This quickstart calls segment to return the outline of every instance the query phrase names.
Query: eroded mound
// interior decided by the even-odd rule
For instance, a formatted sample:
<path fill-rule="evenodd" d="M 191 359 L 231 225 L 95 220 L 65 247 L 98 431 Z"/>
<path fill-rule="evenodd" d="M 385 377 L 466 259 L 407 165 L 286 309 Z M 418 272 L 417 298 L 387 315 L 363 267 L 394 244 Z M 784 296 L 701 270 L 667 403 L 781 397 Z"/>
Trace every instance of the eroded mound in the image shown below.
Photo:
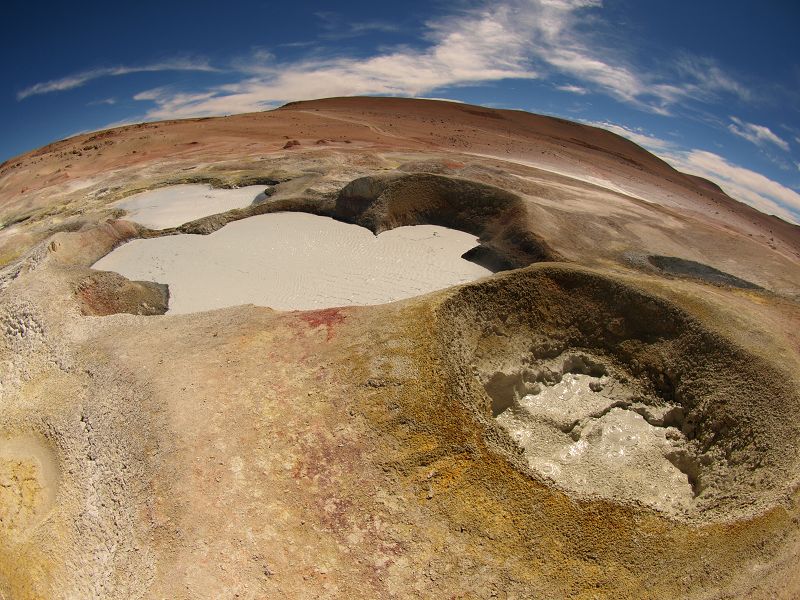
<path fill-rule="evenodd" d="M 205 235 L 215 232 L 229 223 L 259 215 L 280 212 L 304 212 L 362 226 L 377 234 L 402 226 L 421 225 L 434 225 L 455 229 L 478 236 L 480 244 L 462 257 L 494 272 L 526 266 L 536 262 L 562 260 L 561 256 L 541 237 L 531 232 L 532 226 L 526 203 L 518 195 L 500 188 L 470 180 L 428 173 L 394 172 L 357 178 L 333 193 L 318 195 L 309 194 L 301 180 L 284 182 L 285 190 L 275 194 L 275 199 L 263 193 L 248 206 L 206 216 L 168 229 L 141 232 L 142 237 L 157 237 L 179 233 Z"/>
<path fill-rule="evenodd" d="M 119 313 L 146 315 L 164 314 L 168 307 L 170 294 L 167 285 L 148 281 L 131 281 L 118 273 L 110 272 L 92 272 L 75 285 L 75 296 L 80 306 L 81 314 L 101 316 Z"/>
<path fill-rule="evenodd" d="M 535 262 L 558 260 L 560 256 L 542 239 L 530 232 L 529 219 L 525 205 L 520 197 L 508 191 L 488 185 L 468 180 L 427 173 L 393 174 L 357 178 L 343 188 L 336 201 L 336 217 L 354 222 L 378 232 L 404 225 L 432 224 L 458 229 L 479 236 L 481 250 L 465 257 L 471 259 L 477 254 L 479 264 L 493 264 L 504 268 L 526 266 Z"/>
<path fill-rule="evenodd" d="M 799 429 L 795 420 L 784 418 L 800 409 L 800 397 L 785 373 L 704 327 L 670 303 L 606 277 L 573 268 L 544 266 L 513 273 L 458 290 L 438 309 L 449 361 L 461 372 L 459 393 L 472 405 L 500 446 L 518 467 L 577 496 L 597 496 L 625 503 L 640 503 L 675 517 L 706 520 L 736 518 L 757 513 L 781 500 L 795 483 Z M 775 409 L 775 397 L 784 398 L 781 410 Z"/>

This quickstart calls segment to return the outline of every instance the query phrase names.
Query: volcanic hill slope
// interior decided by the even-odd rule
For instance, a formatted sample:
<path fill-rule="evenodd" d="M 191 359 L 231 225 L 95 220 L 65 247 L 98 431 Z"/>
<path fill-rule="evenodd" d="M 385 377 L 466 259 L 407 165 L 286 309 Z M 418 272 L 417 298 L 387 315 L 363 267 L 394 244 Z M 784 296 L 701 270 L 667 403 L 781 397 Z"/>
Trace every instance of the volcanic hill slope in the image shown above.
<path fill-rule="evenodd" d="M 548 117 L 435 101 L 377 98 L 342 98 L 296 103 L 265 113 L 136 125 L 70 138 L 0 164 L 0 598 L 430 598 L 797 598 L 800 594 L 800 228 L 741 204 L 709 182 L 680 173 L 633 143 L 603 130 Z M 125 241 L 186 233 L 210 234 L 234 220 L 282 210 L 326 215 L 379 232 L 405 225 L 438 224 L 479 235 L 480 245 L 465 256 L 497 273 L 475 282 L 391 304 L 288 313 L 251 305 L 183 315 L 167 315 L 166 287 L 91 269 L 95 262 Z M 683 494 L 665 500 L 659 477 L 642 483 L 598 459 L 576 478 L 538 468 L 553 447 L 588 448 L 613 419 L 650 428 Z M 157 232 L 133 223 L 113 204 L 135 192 L 180 183 L 208 183 L 216 187 L 263 184 L 270 192 L 263 201 Z M 540 398 L 571 383 L 590 386 L 592 407 L 573 414 L 542 405 L 527 438 L 514 436 L 525 398 Z"/>

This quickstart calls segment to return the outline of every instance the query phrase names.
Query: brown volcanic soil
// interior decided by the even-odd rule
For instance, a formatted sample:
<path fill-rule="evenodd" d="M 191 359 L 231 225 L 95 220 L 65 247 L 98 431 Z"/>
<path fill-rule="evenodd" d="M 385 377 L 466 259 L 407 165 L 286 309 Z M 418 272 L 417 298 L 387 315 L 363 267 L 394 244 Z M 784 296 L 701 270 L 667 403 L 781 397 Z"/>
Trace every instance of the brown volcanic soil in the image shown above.
<path fill-rule="evenodd" d="M 800 228 L 737 203 L 705 180 L 681 174 L 626 139 L 595 128 L 541 116 L 433 101 L 374 98 L 342 98 L 292 104 L 268 113 L 140 125 L 70 138 L 0 165 L 0 403 L 0 598 L 376 597 L 791 598 L 800 596 L 800 509 L 797 505 L 800 392 Z M 457 227 L 481 237 L 474 259 L 510 270 L 479 282 L 388 305 L 286 313 L 250 306 L 166 317 L 167 289 L 90 270 L 95 261 L 129 238 L 211 232 L 238 218 L 295 209 L 357 223 L 377 232 L 406 224 L 429 223 Z M 582 351 L 639 387 L 645 406 L 679 406 L 672 423 L 689 441 L 688 454 L 677 459 L 697 495 L 685 513 L 660 513 L 630 499 L 568 494 L 530 470 L 513 442 L 492 418 L 491 378 L 511 376 L 568 351 Z M 273 186 L 266 202 L 158 232 L 130 224 L 112 203 L 137 191 L 182 182 L 207 182 L 219 187 L 260 183 Z"/>

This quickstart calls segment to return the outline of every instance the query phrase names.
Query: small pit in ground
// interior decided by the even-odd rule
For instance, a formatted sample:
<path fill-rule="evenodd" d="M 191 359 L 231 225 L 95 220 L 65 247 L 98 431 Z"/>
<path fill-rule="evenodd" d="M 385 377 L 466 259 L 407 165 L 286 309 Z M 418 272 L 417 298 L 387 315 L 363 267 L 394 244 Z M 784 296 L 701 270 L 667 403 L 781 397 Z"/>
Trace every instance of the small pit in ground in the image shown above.
<path fill-rule="evenodd" d="M 24 434 L 10 437 L 0 436 L 0 532 L 7 541 L 13 541 L 25 535 L 43 519 L 55 502 L 59 478 L 58 464 L 54 453 L 47 441 L 33 434 Z"/>
<path fill-rule="evenodd" d="M 606 276 L 584 269 L 551 263 L 501 274 L 455 290 L 437 308 L 437 331 L 442 359 L 453 391 L 483 425 L 487 441 L 516 468 L 579 499 L 600 498 L 628 505 L 646 506 L 674 518 L 703 522 L 748 518 L 788 501 L 799 485 L 800 423 L 788 416 L 800 412 L 798 377 L 779 362 L 747 351 L 667 300 Z"/>

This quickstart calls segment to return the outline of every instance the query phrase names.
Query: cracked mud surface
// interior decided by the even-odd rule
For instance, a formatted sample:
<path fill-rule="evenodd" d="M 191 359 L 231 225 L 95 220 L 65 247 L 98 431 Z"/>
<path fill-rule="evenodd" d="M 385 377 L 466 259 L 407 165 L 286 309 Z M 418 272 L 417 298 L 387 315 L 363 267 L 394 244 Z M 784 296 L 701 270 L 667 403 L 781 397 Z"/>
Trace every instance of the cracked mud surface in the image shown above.
<path fill-rule="evenodd" d="M 589 127 L 521 113 L 427 101 L 352 98 L 303 103 L 253 115 L 133 126 L 75 137 L 0 165 L 0 596 L 7 598 L 430 598 L 795 598 L 800 592 L 800 423 L 800 262 L 799 228 L 760 214 L 662 163 L 631 143 Z M 170 289 L 90 268 L 125 242 L 218 232 L 257 215 L 290 211 L 330 217 L 380 233 L 412 224 L 456 228 L 480 239 L 471 259 L 497 273 L 488 278 L 390 304 L 286 312 L 248 305 L 185 315 L 166 314 Z M 116 203 L 141 192 L 178 184 L 270 187 L 262 201 L 160 230 L 127 221 Z M 667 257 L 706 276 L 718 272 L 758 286 L 667 272 L 646 257 Z"/>

